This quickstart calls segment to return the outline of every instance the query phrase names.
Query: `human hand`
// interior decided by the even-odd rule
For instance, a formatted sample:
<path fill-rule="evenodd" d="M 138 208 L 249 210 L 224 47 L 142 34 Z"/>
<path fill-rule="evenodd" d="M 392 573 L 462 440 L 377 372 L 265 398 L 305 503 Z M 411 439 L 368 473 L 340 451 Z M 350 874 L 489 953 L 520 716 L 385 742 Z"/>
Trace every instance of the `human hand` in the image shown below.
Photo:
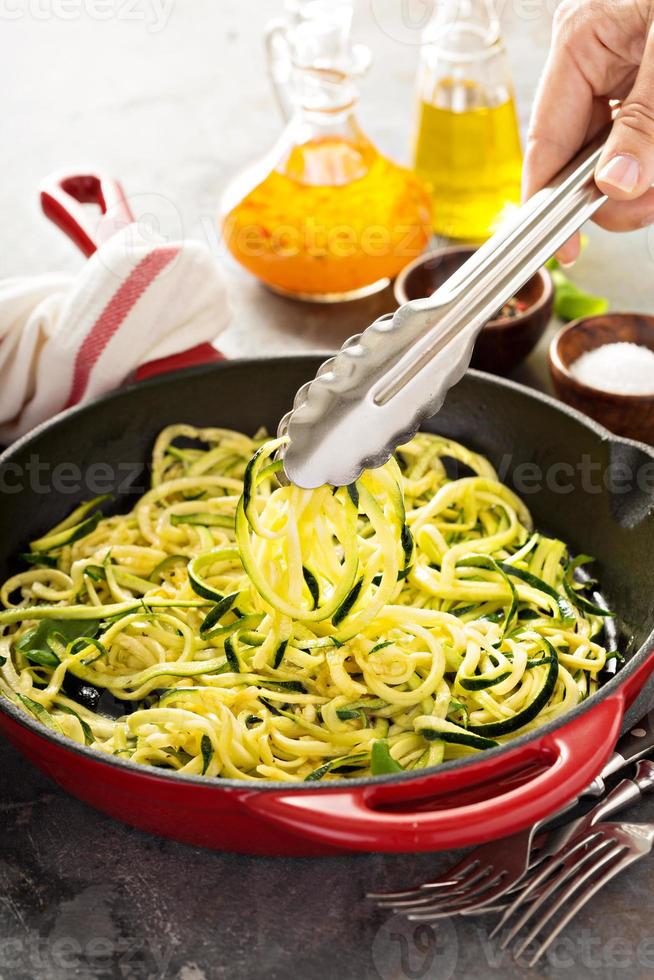
<path fill-rule="evenodd" d="M 523 188 L 525 197 L 529 197 L 559 171 L 595 133 L 610 121 L 613 111 L 612 100 L 620 100 L 621 104 L 595 174 L 597 184 L 610 200 L 594 215 L 596 223 L 607 229 L 618 231 L 635 229 L 654 222 L 654 20 L 654 0 L 564 0 L 555 15 L 551 48 L 532 111 L 524 163 Z M 573 263 L 579 252 L 579 234 L 563 245 L 556 255 L 563 264 Z"/>

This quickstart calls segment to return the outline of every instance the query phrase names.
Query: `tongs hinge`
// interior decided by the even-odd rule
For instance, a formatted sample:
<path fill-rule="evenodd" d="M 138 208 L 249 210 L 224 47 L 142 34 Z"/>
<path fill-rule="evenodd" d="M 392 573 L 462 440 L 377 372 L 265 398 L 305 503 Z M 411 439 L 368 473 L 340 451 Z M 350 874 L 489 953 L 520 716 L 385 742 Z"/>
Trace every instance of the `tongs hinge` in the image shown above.
<path fill-rule="evenodd" d="M 377 320 L 362 334 L 349 340 L 337 355 L 323 364 L 315 379 L 298 392 L 293 409 L 282 421 L 279 434 L 288 434 L 290 440 L 284 455 L 284 468 L 289 480 L 303 487 L 313 487 L 328 483 L 342 486 L 355 480 L 365 468 L 384 464 L 396 447 L 415 433 L 423 419 L 439 411 L 447 392 L 462 376 L 468 366 L 477 334 L 489 319 L 606 200 L 592 177 L 604 143 L 606 132 L 580 153 L 550 184 L 531 199 L 429 298 L 407 302 L 394 313 Z"/>

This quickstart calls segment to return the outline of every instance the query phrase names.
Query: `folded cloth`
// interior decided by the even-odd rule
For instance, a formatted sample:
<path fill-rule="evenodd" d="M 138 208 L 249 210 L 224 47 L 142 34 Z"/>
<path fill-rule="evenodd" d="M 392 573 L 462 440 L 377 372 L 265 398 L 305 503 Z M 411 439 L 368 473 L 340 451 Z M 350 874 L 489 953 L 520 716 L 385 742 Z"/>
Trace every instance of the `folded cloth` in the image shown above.
<path fill-rule="evenodd" d="M 88 401 L 124 383 L 141 364 L 170 356 L 214 340 L 230 318 L 226 292 L 216 260 L 205 245 L 188 240 L 174 243 L 153 240 L 151 232 L 146 238 L 135 223 L 114 234 L 88 261 L 79 276 L 50 275 L 0 280 L 0 442 L 9 442 L 66 407 Z"/>

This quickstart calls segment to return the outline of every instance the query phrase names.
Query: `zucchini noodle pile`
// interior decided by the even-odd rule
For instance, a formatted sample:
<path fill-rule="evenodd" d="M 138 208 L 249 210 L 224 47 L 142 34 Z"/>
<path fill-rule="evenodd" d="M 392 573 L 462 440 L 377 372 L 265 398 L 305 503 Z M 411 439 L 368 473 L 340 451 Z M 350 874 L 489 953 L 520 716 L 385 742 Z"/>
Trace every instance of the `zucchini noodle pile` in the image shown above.
<path fill-rule="evenodd" d="M 609 613 L 591 597 L 575 570 L 589 558 L 570 559 L 565 543 L 533 531 L 529 512 L 486 459 L 445 438 L 420 433 L 382 468 L 368 472 L 349 487 L 307 491 L 279 484 L 277 452 L 283 442 L 216 428 L 198 429 L 182 424 L 165 428 L 154 446 L 151 487 L 129 513 L 104 517 L 99 509 L 105 498 L 91 500 L 29 547 L 27 568 L 6 581 L 0 591 L 0 693 L 52 730 L 107 754 L 188 774 L 252 780 L 303 781 L 414 770 L 487 749 L 559 717 L 595 691 L 608 654 L 602 643 L 602 621 Z M 448 476 L 453 464 L 468 475 Z"/>

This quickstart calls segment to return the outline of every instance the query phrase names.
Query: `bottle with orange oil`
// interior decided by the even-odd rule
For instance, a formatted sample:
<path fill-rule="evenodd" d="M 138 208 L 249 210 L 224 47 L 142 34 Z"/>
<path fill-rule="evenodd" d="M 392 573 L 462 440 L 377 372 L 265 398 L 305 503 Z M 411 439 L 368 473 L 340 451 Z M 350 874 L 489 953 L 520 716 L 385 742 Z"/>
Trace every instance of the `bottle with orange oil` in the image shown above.
<path fill-rule="evenodd" d="M 503 218 L 520 200 L 522 155 L 514 95 L 507 58 L 500 35 L 498 18 L 490 0 L 443 0 L 433 21 L 426 29 L 418 76 L 418 108 L 414 152 L 414 169 L 429 185 L 433 199 L 433 227 L 437 235 L 478 242 L 490 236 Z"/>
<path fill-rule="evenodd" d="M 234 257 L 265 284 L 281 293 L 308 300 L 334 302 L 369 294 L 386 286 L 404 266 L 422 252 L 431 234 L 431 199 L 422 181 L 412 171 L 384 157 L 363 133 L 356 120 L 357 80 L 369 65 L 369 49 L 350 43 L 352 0 L 312 0 L 306 4 L 293 0 L 293 19 L 276 23 L 268 36 L 268 49 L 275 59 L 286 56 L 290 67 L 284 73 L 276 63 L 270 73 L 277 83 L 277 98 L 288 120 L 280 138 L 269 154 L 233 182 L 224 195 L 221 212 L 224 241 Z"/>

